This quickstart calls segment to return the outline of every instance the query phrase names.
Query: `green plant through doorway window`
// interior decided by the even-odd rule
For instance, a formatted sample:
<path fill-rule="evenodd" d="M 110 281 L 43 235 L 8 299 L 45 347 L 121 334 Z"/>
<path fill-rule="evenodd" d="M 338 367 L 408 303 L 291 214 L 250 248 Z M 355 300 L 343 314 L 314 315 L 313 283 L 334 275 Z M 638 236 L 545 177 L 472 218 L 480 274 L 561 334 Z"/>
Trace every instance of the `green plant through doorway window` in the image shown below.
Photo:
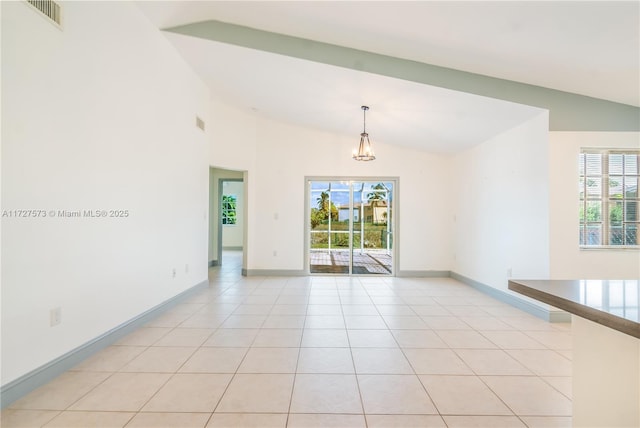
<path fill-rule="evenodd" d="M 237 221 L 237 211 L 236 213 L 237 205 L 237 196 L 233 195 L 222 195 L 222 225 L 235 225 Z"/>

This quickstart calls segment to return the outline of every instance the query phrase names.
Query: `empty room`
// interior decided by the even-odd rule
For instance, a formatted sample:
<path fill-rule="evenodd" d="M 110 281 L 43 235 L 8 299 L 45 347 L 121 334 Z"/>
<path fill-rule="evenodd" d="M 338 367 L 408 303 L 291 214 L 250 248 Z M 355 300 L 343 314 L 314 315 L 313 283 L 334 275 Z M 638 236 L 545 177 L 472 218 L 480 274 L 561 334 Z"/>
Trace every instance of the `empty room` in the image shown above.
<path fill-rule="evenodd" d="M 346 427 L 556 427 L 640 427 L 640 196 L 640 4 L 636 1 L 79 1 L 19 0 L 0 2 L 1 36 L 1 426 L 9 427 Z"/>

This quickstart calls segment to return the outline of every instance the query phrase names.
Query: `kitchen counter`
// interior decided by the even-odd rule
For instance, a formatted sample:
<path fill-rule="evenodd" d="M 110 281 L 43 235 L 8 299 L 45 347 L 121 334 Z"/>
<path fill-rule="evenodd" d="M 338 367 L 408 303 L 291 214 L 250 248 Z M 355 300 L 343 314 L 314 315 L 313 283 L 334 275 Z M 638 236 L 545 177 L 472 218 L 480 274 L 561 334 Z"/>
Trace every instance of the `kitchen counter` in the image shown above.
<path fill-rule="evenodd" d="M 574 427 L 600 427 L 604 428 L 625 427 L 640 428 L 640 328 L 639 317 L 640 295 L 640 280 L 509 280 L 509 289 L 572 314 L 573 415 L 572 422 Z"/>
<path fill-rule="evenodd" d="M 640 321 L 639 317 L 640 295 L 640 280 L 510 280 L 508 285 L 509 289 L 542 302 L 602 325 L 640 339 Z"/>

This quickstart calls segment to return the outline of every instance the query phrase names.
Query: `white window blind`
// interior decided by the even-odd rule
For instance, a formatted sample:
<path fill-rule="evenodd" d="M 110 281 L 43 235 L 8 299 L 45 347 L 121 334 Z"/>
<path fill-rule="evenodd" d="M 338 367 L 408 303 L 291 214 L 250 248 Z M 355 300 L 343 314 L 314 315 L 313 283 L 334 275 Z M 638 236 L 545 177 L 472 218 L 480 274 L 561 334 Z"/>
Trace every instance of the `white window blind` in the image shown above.
<path fill-rule="evenodd" d="M 579 243 L 581 247 L 635 247 L 639 245 L 638 231 L 640 224 L 640 214 L 639 209 L 640 201 L 638 191 L 639 178 L 640 150 L 603 150 L 583 149 L 579 156 L 579 192 L 580 196 L 579 215 Z"/>

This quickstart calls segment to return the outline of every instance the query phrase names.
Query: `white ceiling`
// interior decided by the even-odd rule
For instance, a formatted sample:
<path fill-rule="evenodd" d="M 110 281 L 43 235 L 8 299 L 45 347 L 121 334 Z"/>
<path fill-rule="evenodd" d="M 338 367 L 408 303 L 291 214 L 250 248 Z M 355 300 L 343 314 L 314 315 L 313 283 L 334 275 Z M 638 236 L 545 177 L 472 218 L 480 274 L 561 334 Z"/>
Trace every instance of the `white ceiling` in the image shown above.
<path fill-rule="evenodd" d="M 339 134 L 352 135 L 357 141 L 363 125 L 361 104 L 371 107 L 367 114 L 367 129 L 373 141 L 380 141 L 438 152 L 456 152 L 483 141 L 540 113 L 540 109 L 357 71 L 181 35 L 170 33 L 166 35 L 185 58 L 215 91 L 215 97 L 232 104 L 257 110 L 261 114 L 280 120 Z"/>
<path fill-rule="evenodd" d="M 318 41 L 551 88 L 638 106 L 640 102 L 640 2 L 576 2 L 572 1 L 502 2 L 471 1 L 375 2 L 306 2 L 142 1 L 137 4 L 154 25 L 161 29 L 201 21 L 216 20 Z M 164 33 L 217 96 L 242 108 L 252 108 L 269 117 L 333 132 L 356 135 L 361 132 L 362 104 L 371 105 L 367 125 L 372 139 L 442 152 L 451 152 L 476 144 L 537 114 L 539 109 L 273 54 L 170 33 Z"/>

